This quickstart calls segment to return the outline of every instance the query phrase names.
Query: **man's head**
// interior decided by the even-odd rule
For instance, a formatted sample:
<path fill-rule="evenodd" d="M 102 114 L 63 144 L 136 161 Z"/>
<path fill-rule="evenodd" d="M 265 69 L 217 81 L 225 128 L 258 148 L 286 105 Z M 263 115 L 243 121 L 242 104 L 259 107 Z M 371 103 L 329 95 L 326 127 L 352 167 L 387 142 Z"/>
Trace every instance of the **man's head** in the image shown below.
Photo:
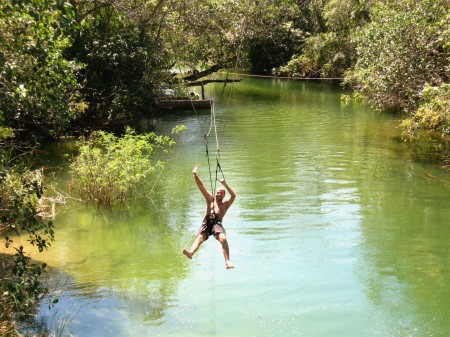
<path fill-rule="evenodd" d="M 225 196 L 225 189 L 222 187 L 218 187 L 216 190 L 215 195 L 215 199 L 219 201 L 222 201 Z"/>

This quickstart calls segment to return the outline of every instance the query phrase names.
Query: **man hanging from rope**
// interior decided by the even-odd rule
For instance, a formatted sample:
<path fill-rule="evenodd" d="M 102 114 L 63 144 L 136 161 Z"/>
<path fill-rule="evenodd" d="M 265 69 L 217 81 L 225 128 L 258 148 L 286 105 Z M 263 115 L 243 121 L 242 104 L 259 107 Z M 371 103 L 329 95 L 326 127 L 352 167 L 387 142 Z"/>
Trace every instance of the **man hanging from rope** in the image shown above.
<path fill-rule="evenodd" d="M 186 248 L 182 252 L 187 258 L 191 259 L 202 243 L 212 234 L 221 243 L 227 269 L 235 268 L 230 261 L 229 248 L 225 230 L 222 224 L 223 218 L 235 199 L 236 195 L 232 188 L 226 183 L 225 179 L 219 179 L 220 182 L 224 187 L 218 187 L 214 195 L 208 192 L 197 174 L 199 170 L 199 165 L 195 165 L 192 172 L 197 185 L 206 200 L 206 210 L 203 222 L 197 232 L 197 236 L 189 252 Z M 230 196 L 229 200 L 224 201 L 225 193 L 225 188 L 229 192 Z"/>

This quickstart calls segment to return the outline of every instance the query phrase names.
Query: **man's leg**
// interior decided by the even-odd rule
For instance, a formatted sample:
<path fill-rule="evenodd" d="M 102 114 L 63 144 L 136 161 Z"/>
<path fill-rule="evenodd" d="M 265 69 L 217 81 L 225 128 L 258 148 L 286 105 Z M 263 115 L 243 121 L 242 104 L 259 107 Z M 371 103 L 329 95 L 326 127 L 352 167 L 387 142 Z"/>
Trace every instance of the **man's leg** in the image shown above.
<path fill-rule="evenodd" d="M 189 252 L 185 249 L 183 249 L 182 253 L 187 257 L 190 259 L 192 259 L 193 254 L 197 251 L 200 246 L 206 239 L 206 235 L 203 231 L 203 233 L 199 234 L 195 240 Z"/>
<path fill-rule="evenodd" d="M 227 238 L 225 234 L 224 233 L 220 233 L 215 236 L 217 240 L 221 243 L 222 247 L 223 254 L 225 259 L 226 267 L 227 269 L 231 269 L 235 267 L 231 264 L 230 259 L 229 248 Z"/>

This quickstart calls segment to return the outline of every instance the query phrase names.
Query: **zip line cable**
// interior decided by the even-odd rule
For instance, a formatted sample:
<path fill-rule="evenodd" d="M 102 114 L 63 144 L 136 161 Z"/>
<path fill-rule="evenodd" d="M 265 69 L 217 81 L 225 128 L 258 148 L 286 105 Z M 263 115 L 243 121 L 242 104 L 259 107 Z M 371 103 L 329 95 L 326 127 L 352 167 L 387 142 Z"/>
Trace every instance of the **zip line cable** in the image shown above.
<path fill-rule="evenodd" d="M 341 81 L 345 78 L 339 77 L 304 77 L 288 76 L 268 75 L 261 75 L 251 74 L 239 73 L 235 75 L 248 77 L 267 78 L 279 79 L 300 80 L 317 80 L 319 81 L 324 80 L 322 81 L 328 80 L 337 81 Z"/>

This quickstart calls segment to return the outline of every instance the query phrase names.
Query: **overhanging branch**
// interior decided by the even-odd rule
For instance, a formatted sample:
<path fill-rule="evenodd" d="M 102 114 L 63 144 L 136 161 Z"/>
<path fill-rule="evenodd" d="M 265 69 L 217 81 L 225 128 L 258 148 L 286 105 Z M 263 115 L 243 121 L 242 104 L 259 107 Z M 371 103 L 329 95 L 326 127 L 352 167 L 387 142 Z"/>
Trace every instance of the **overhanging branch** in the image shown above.
<path fill-rule="evenodd" d="M 209 68 L 202 71 L 197 71 L 190 75 L 183 78 L 184 81 L 195 81 L 203 77 L 207 76 L 216 72 L 226 67 L 230 63 L 235 61 L 237 59 L 234 57 L 229 59 L 222 62 L 220 62 L 214 65 Z"/>
<path fill-rule="evenodd" d="M 202 97 L 203 101 L 205 99 L 204 86 L 205 85 L 209 83 L 224 83 L 235 82 L 239 82 L 242 80 L 240 79 L 226 79 L 222 80 L 218 79 L 210 79 L 208 80 L 193 82 L 186 83 L 187 86 L 201 86 L 202 90 Z"/>

